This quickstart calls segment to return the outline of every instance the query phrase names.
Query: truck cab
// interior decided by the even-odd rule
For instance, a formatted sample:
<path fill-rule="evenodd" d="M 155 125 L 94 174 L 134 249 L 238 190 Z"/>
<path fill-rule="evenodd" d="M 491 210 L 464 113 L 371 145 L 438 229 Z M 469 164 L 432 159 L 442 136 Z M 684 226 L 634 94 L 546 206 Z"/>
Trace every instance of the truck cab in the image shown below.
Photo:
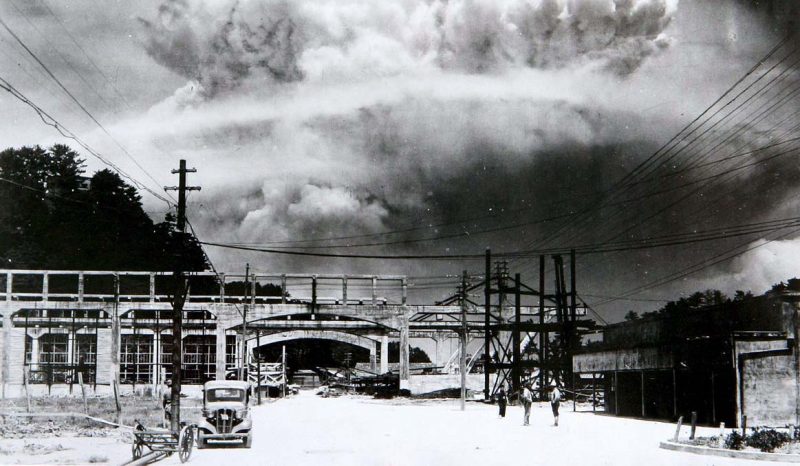
<path fill-rule="evenodd" d="M 251 387 L 249 382 L 223 380 L 225 381 L 210 381 L 205 383 L 203 389 L 203 406 L 197 429 L 197 442 L 198 448 L 203 448 L 216 443 L 223 444 L 238 443 L 245 448 L 250 448 L 252 443 L 252 421 L 249 408 L 249 401 L 251 394 Z"/>

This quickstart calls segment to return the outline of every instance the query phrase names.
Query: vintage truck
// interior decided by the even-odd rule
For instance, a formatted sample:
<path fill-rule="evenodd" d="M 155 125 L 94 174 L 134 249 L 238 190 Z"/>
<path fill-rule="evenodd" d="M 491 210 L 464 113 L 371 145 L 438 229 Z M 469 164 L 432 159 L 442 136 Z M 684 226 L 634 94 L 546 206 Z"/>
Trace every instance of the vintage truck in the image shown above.
<path fill-rule="evenodd" d="M 201 416 L 197 425 L 197 448 L 204 448 L 215 443 L 224 444 L 239 442 L 243 448 L 250 448 L 252 443 L 252 421 L 248 405 L 251 394 L 250 382 L 225 380 L 223 381 L 210 381 L 205 383 L 203 389 L 203 407 Z"/>

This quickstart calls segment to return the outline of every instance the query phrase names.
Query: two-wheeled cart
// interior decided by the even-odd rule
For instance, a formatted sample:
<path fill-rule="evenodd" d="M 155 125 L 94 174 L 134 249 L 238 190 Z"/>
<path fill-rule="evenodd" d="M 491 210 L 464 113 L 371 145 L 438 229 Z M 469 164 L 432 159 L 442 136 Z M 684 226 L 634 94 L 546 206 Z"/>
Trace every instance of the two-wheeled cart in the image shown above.
<path fill-rule="evenodd" d="M 147 428 L 135 420 L 134 437 L 132 447 L 132 463 L 141 464 L 157 461 L 172 454 L 177 452 L 181 463 L 185 463 L 190 458 L 194 441 L 195 431 L 195 425 L 182 425 L 179 431 L 160 428 Z M 145 447 L 151 451 L 144 453 Z"/>

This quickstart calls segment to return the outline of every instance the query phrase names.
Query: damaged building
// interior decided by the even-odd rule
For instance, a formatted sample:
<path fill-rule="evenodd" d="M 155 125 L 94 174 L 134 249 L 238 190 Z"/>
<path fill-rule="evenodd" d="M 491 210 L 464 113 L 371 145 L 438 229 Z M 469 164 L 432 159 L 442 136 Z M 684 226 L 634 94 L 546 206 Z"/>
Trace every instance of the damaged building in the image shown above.
<path fill-rule="evenodd" d="M 800 292 L 781 292 L 729 302 L 721 305 L 675 311 L 610 325 L 605 328 L 602 343 L 573 357 L 574 373 L 593 377 L 603 382 L 597 387 L 602 393 L 606 412 L 613 415 L 667 420 L 690 419 L 691 413 L 696 411 L 699 424 L 735 426 L 780 426 L 800 424 L 800 360 L 798 356 L 797 315 Z"/>

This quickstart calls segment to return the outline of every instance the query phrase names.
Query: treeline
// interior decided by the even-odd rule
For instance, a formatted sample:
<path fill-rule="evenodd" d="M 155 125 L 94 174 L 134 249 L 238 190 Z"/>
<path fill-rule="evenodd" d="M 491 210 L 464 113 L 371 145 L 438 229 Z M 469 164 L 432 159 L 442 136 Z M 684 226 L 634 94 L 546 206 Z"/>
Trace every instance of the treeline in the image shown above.
<path fill-rule="evenodd" d="M 641 318 L 670 315 L 675 315 L 692 310 L 735 303 L 739 303 L 752 300 L 758 298 L 750 291 L 737 290 L 731 298 L 719 290 L 711 289 L 703 291 L 699 291 L 687 296 L 674 301 L 670 301 L 656 311 L 646 312 L 640 316 L 637 312 L 631 310 L 625 316 L 625 320 L 635 320 Z M 773 292 L 800 291 L 800 279 L 793 278 L 783 282 L 773 285 L 770 291 Z"/>
<path fill-rule="evenodd" d="M 67 145 L 55 145 L 46 149 L 39 146 L 6 149 L 0 152 L 0 258 L 3 268 L 35 269 L 163 271 L 174 270 L 179 251 L 184 270 L 195 271 L 206 270 L 208 265 L 199 243 L 193 235 L 176 234 L 173 213 L 166 214 L 163 221 L 155 224 L 143 209 L 140 194 L 114 171 L 103 169 L 86 178 L 84 160 Z"/>

